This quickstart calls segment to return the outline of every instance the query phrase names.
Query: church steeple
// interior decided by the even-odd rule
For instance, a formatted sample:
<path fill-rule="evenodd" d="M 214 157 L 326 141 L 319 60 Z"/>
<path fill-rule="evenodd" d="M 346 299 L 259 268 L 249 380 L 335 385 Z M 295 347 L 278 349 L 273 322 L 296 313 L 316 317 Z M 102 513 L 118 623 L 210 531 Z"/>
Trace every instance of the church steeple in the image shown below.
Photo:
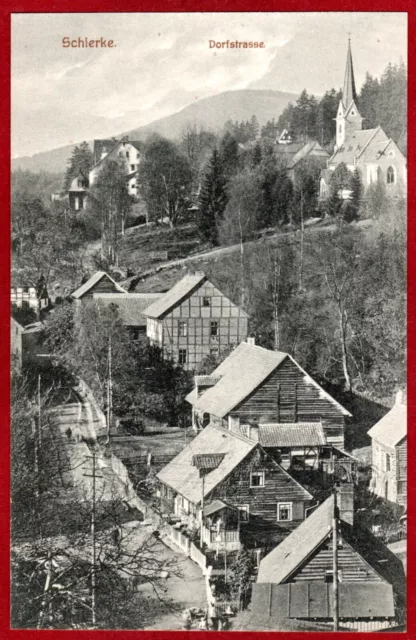
<path fill-rule="evenodd" d="M 357 98 L 354 75 L 350 38 L 349 36 L 348 43 L 347 59 L 342 96 L 339 105 L 336 118 L 336 139 L 335 150 L 341 147 L 350 134 L 362 129 L 362 123 L 363 119 L 358 111 L 357 102 Z"/>
<path fill-rule="evenodd" d="M 352 101 L 356 102 L 357 98 L 354 75 L 353 63 L 352 58 L 350 36 L 348 39 L 348 44 L 347 59 L 344 80 L 343 90 L 342 95 L 342 99 L 344 107 L 347 110 L 350 105 Z"/>

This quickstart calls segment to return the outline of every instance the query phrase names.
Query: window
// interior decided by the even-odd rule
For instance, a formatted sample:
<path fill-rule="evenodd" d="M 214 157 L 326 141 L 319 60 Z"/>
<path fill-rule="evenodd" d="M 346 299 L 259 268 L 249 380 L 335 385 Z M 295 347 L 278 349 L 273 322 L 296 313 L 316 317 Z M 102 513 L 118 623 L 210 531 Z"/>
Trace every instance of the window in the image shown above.
<path fill-rule="evenodd" d="M 328 583 L 333 583 L 333 571 L 331 570 L 326 570 L 325 573 L 325 582 Z"/>
<path fill-rule="evenodd" d="M 136 165 L 134 164 L 132 164 L 130 165 L 131 171 L 134 171 L 136 167 Z"/>
<path fill-rule="evenodd" d="M 126 154 L 125 154 L 127 159 L 129 159 L 129 155 L 130 155 L 128 151 L 127 150 Z"/>
<path fill-rule="evenodd" d="M 179 324 L 179 337 L 186 337 L 187 335 L 187 322 L 185 321 L 180 321 Z"/>
<path fill-rule="evenodd" d="M 185 349 L 179 349 L 179 364 L 186 364 L 187 360 L 187 350 Z"/>
<path fill-rule="evenodd" d="M 203 307 L 209 307 L 211 306 L 211 302 L 209 297 L 203 297 Z"/>
<path fill-rule="evenodd" d="M 239 512 L 240 521 L 245 522 L 249 521 L 249 507 L 248 503 L 243 505 L 237 505 Z"/>
<path fill-rule="evenodd" d="M 218 333 L 218 321 L 211 321 L 210 329 L 210 333 L 211 337 L 217 337 Z"/>
<path fill-rule="evenodd" d="M 292 519 L 292 503 L 278 503 L 277 508 L 277 517 L 278 521 L 291 521 Z"/>
<path fill-rule="evenodd" d="M 250 476 L 250 487 L 253 488 L 264 487 L 265 481 L 265 472 L 263 471 L 259 471 L 257 472 L 252 472 Z"/>
<path fill-rule="evenodd" d="M 134 182 L 132 183 L 131 184 L 131 188 L 134 189 L 136 188 L 136 183 Z"/>
<path fill-rule="evenodd" d="M 395 171 L 393 167 L 391 166 L 389 166 L 387 170 L 387 184 L 394 184 L 395 182 Z"/>
<path fill-rule="evenodd" d="M 132 331 L 132 339 L 134 340 L 138 340 L 139 338 L 139 329 L 137 328 L 133 328 Z"/>
<path fill-rule="evenodd" d="M 386 453 L 385 456 L 385 461 L 386 471 L 390 471 L 391 469 L 391 458 L 390 454 Z"/>
<path fill-rule="evenodd" d="M 80 178 L 78 181 L 78 187 L 82 187 L 83 186 L 83 182 Z"/>

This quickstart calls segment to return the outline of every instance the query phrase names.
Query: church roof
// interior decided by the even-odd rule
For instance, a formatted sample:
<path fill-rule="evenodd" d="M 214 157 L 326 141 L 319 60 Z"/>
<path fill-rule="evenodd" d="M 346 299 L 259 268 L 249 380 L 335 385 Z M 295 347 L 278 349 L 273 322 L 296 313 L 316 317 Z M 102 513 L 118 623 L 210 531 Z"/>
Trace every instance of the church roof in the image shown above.
<path fill-rule="evenodd" d="M 385 143 L 389 140 L 380 127 L 374 129 L 360 130 L 352 132 L 349 136 L 347 136 L 341 146 L 337 149 L 329 160 L 329 164 L 333 163 L 338 164 L 342 162 L 346 164 L 353 164 L 355 158 L 359 157 L 373 140 L 378 132 L 381 132 Z"/>
<path fill-rule="evenodd" d="M 345 72 L 343 89 L 342 96 L 342 101 L 345 109 L 347 109 L 352 101 L 357 101 L 357 96 L 355 84 L 353 65 L 352 57 L 350 39 L 348 45 L 347 59 Z"/>

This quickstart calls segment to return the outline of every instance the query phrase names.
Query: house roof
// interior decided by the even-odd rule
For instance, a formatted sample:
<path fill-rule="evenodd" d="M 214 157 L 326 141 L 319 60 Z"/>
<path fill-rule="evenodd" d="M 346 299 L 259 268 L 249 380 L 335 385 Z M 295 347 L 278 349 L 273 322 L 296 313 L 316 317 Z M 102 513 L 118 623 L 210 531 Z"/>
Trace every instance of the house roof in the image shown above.
<path fill-rule="evenodd" d="M 284 584 L 254 584 L 252 593 L 251 610 L 254 615 L 267 617 L 300 618 L 310 619 L 317 618 L 333 618 L 333 589 L 332 584 L 316 581 Z M 381 582 L 370 582 L 365 581 L 353 583 L 340 583 L 338 588 L 339 596 L 339 618 L 381 618 L 394 617 L 394 602 L 392 585 Z"/>
<path fill-rule="evenodd" d="M 195 290 L 204 282 L 208 279 L 204 272 L 199 272 L 195 274 L 188 274 L 186 275 L 157 301 L 149 306 L 145 311 L 146 316 L 157 319 L 169 312 L 174 307 Z"/>
<path fill-rule="evenodd" d="M 125 326 L 146 326 L 147 319 L 143 312 L 151 303 L 160 298 L 164 294 L 154 293 L 128 293 L 124 294 L 120 293 L 94 293 L 93 298 L 101 301 L 106 305 L 114 304 L 118 307 L 120 318 Z"/>
<path fill-rule="evenodd" d="M 274 549 L 261 560 L 257 579 L 257 583 L 270 583 L 279 584 L 286 580 L 305 559 L 330 535 L 332 528 L 332 520 L 334 508 L 334 500 L 332 495 L 323 503 L 287 537 Z"/>
<path fill-rule="evenodd" d="M 198 455 L 215 456 L 219 454 L 222 458 L 218 465 L 211 471 L 204 475 L 204 496 L 206 496 L 234 470 L 259 444 L 239 434 L 234 433 L 211 423 L 199 433 L 197 437 L 157 474 L 157 478 L 178 493 L 195 504 L 200 503 L 202 486 L 198 468 L 193 465 L 193 458 Z M 312 500 L 312 495 L 276 463 L 272 461 L 281 476 L 280 487 L 285 493 L 286 499 L 293 495 L 293 500 Z M 276 483 L 276 491 L 280 488 Z"/>
<path fill-rule="evenodd" d="M 85 294 L 101 280 L 104 278 L 106 278 L 112 282 L 116 288 L 120 293 L 127 293 L 127 291 L 120 286 L 114 279 L 105 272 L 101 271 L 98 271 L 92 276 L 83 284 L 71 294 L 73 298 L 78 299 L 82 298 Z"/>
<path fill-rule="evenodd" d="M 334 163 L 338 164 L 342 162 L 346 164 L 353 164 L 355 158 L 360 156 L 370 143 L 375 136 L 380 130 L 383 134 L 386 142 L 387 142 L 387 137 L 382 131 L 380 127 L 373 129 L 361 130 L 355 131 L 348 135 L 341 146 L 337 149 L 328 161 L 330 163 Z"/>
<path fill-rule="evenodd" d="M 324 150 L 318 142 L 314 141 L 310 141 L 303 146 L 292 158 L 288 167 L 289 169 L 293 169 L 299 162 L 313 152 L 313 156 L 328 158 L 330 157 L 328 153 Z"/>
<path fill-rule="evenodd" d="M 368 431 L 368 435 L 381 443 L 391 447 L 396 446 L 401 440 L 407 436 L 407 406 L 403 404 L 395 404 L 391 410 Z"/>
<path fill-rule="evenodd" d="M 209 516 L 220 511 L 224 509 L 230 509 L 238 511 L 237 507 L 228 504 L 221 500 L 215 500 L 210 503 L 205 505 L 203 511 L 204 516 Z"/>
<path fill-rule="evenodd" d="M 205 476 L 204 487 L 204 496 L 208 495 L 258 444 L 253 441 L 232 433 L 211 423 L 200 432 L 197 437 L 157 474 L 158 479 L 169 486 L 181 495 L 195 504 L 199 503 L 201 499 L 201 481 L 198 468 L 192 465 L 192 460 L 195 455 L 202 454 L 222 454 L 223 457 L 219 465 Z"/>
<path fill-rule="evenodd" d="M 209 375 L 196 375 L 194 379 L 197 386 L 212 386 L 216 384 L 220 379 L 220 376 L 212 375 L 213 374 Z"/>
<path fill-rule="evenodd" d="M 259 424 L 259 442 L 264 447 L 294 447 L 315 446 L 326 445 L 326 440 L 323 428 L 321 423 L 289 423 Z"/>
<path fill-rule="evenodd" d="M 144 143 L 143 143 L 140 141 L 130 141 L 130 144 L 135 147 L 138 151 L 142 152 L 144 148 Z"/>
<path fill-rule="evenodd" d="M 320 394 L 338 407 L 344 415 L 352 415 L 317 384 L 288 353 L 273 351 L 254 345 L 243 342 L 215 369 L 212 375 L 222 377 L 217 383 L 202 394 L 199 398 L 189 393 L 186 399 L 194 405 L 195 409 L 223 418 L 259 386 L 286 358 L 290 358 L 304 375 L 306 381 L 319 389 Z"/>

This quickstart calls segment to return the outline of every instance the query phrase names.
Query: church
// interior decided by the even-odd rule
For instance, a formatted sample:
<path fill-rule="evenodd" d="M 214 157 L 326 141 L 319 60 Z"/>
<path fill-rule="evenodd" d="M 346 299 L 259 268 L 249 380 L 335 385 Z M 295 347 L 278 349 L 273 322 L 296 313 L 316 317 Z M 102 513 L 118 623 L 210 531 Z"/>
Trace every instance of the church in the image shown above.
<path fill-rule="evenodd" d="M 381 126 L 371 129 L 363 129 L 363 118 L 360 114 L 358 106 L 350 41 L 349 39 L 343 90 L 336 117 L 336 142 L 332 156 L 327 161 L 327 168 L 321 171 L 320 188 L 320 198 L 325 198 L 329 195 L 331 174 L 343 162 L 351 172 L 358 169 L 365 193 L 370 184 L 380 181 L 386 186 L 387 194 L 394 196 L 406 193 L 406 160 L 394 141 L 386 135 Z M 343 198 L 348 197 L 349 191 L 343 191 Z"/>

